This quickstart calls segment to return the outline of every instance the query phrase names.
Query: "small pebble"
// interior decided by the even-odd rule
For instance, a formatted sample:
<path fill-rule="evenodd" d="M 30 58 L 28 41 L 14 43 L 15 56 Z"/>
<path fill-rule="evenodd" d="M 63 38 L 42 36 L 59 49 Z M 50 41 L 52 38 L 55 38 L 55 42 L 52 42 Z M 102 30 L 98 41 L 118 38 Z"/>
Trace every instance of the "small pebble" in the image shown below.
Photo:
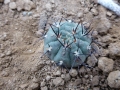
<path fill-rule="evenodd" d="M 2 71 L 1 76 L 6 77 L 10 74 L 9 73 L 5 71 Z"/>
<path fill-rule="evenodd" d="M 17 7 L 15 2 L 10 2 L 9 4 L 9 8 L 14 9 L 18 8 Z"/>
<path fill-rule="evenodd" d="M 78 18 L 82 18 L 83 16 L 83 12 L 79 12 L 77 15 Z"/>
<path fill-rule="evenodd" d="M 94 87 L 93 90 L 100 90 L 99 87 Z"/>
<path fill-rule="evenodd" d="M 109 53 L 112 57 L 116 56 L 120 56 L 120 42 L 116 42 L 114 43 L 110 43 L 110 44 L 108 48 L 109 48 Z"/>
<path fill-rule="evenodd" d="M 115 71 L 110 72 L 110 74 L 109 74 L 107 79 L 108 83 L 108 85 L 112 88 L 120 88 L 120 71 L 119 70 Z"/>
<path fill-rule="evenodd" d="M 60 74 L 62 73 L 58 70 L 57 72 L 53 72 L 53 75 L 58 76 L 62 75 Z"/>
<path fill-rule="evenodd" d="M 27 14 L 27 12 L 25 11 L 21 13 L 23 14 L 21 15 L 26 16 Z"/>
<path fill-rule="evenodd" d="M 5 54 L 8 56 L 10 56 L 12 53 L 11 49 L 10 51 L 9 49 Z"/>
<path fill-rule="evenodd" d="M 35 8 L 35 4 L 30 0 L 17 0 L 16 3 L 18 12 L 19 11 L 20 11 L 24 9 L 24 10 L 29 11 L 30 11 L 30 10 Z"/>
<path fill-rule="evenodd" d="M 35 76 L 32 81 L 35 83 L 38 83 L 39 81 Z"/>
<path fill-rule="evenodd" d="M 77 86 L 81 84 L 82 82 L 82 80 L 80 79 L 76 79 L 74 83 L 75 86 Z"/>
<path fill-rule="evenodd" d="M 27 84 L 23 84 L 19 86 L 21 89 L 24 89 L 28 87 L 28 82 Z"/>
<path fill-rule="evenodd" d="M 94 76 L 91 82 L 92 84 L 92 86 L 97 86 L 99 83 L 99 76 Z"/>
<path fill-rule="evenodd" d="M 98 15 L 98 11 L 94 8 L 92 10 L 91 8 L 91 12 L 94 14 L 92 15 L 96 15 L 94 16 Z"/>
<path fill-rule="evenodd" d="M 42 87 L 46 85 L 45 81 L 42 81 L 40 84 L 41 88 Z"/>
<path fill-rule="evenodd" d="M 28 16 L 32 16 L 33 12 L 28 12 Z"/>
<path fill-rule="evenodd" d="M 0 58 L 6 57 L 5 56 L 5 54 L 4 53 L 0 53 Z"/>
<path fill-rule="evenodd" d="M 46 79 L 48 82 L 51 78 L 51 76 L 47 75 L 46 78 Z"/>
<path fill-rule="evenodd" d="M 100 57 L 98 61 L 98 67 L 104 72 L 109 72 L 113 70 L 114 61 L 113 60 L 106 57 Z"/>
<path fill-rule="evenodd" d="M 84 11 L 85 14 L 89 12 L 89 9 L 87 8 L 85 8 Z"/>
<path fill-rule="evenodd" d="M 63 79 L 65 79 L 65 74 L 62 74 L 61 77 Z"/>
<path fill-rule="evenodd" d="M 83 76 L 87 79 L 90 77 L 87 75 Z"/>
<path fill-rule="evenodd" d="M 101 40 L 101 42 L 106 43 L 111 43 L 112 41 L 111 35 L 107 34 L 107 35 L 102 37 Z"/>
<path fill-rule="evenodd" d="M 53 79 L 53 83 L 55 86 L 64 85 L 64 80 L 60 77 L 56 77 L 56 79 Z"/>
<path fill-rule="evenodd" d="M 47 3 L 46 6 L 45 6 L 47 11 L 52 11 L 52 5 L 49 3 Z"/>
<path fill-rule="evenodd" d="M 6 4 L 10 3 L 10 0 L 4 0 L 4 4 Z"/>
<path fill-rule="evenodd" d="M 33 17 L 36 18 L 40 18 L 40 14 L 34 14 Z"/>
<path fill-rule="evenodd" d="M 37 83 L 34 83 L 30 84 L 29 88 L 30 86 L 30 89 L 35 90 L 39 90 L 39 84 Z"/>
<path fill-rule="evenodd" d="M 66 74 L 65 77 L 65 81 L 69 81 L 71 78 L 70 74 Z"/>
<path fill-rule="evenodd" d="M 48 87 L 46 85 L 45 87 L 41 87 L 41 90 L 48 90 Z"/>
<path fill-rule="evenodd" d="M 76 69 L 71 69 L 70 72 L 69 72 L 72 77 L 76 77 L 78 73 Z"/>
<path fill-rule="evenodd" d="M 112 13 L 108 11 L 107 11 L 106 15 L 110 17 L 112 16 Z"/>

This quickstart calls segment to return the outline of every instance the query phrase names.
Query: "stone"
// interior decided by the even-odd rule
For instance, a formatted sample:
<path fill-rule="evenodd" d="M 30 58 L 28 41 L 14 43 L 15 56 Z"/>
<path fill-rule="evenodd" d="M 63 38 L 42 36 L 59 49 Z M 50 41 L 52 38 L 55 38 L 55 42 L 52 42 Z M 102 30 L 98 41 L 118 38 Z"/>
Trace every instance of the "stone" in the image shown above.
<path fill-rule="evenodd" d="M 83 12 L 79 12 L 77 15 L 78 18 L 82 18 L 83 16 Z"/>
<path fill-rule="evenodd" d="M 108 46 L 109 52 L 109 54 L 112 56 L 120 56 L 120 42 L 115 42 L 117 43 L 110 43 L 109 48 Z"/>
<path fill-rule="evenodd" d="M 76 69 L 71 69 L 69 73 L 72 77 L 76 77 L 78 73 Z"/>
<path fill-rule="evenodd" d="M 92 86 L 97 86 L 99 83 L 99 76 L 94 76 L 91 82 Z"/>
<path fill-rule="evenodd" d="M 35 14 L 34 13 L 33 18 L 39 18 L 40 16 L 40 14 Z"/>
<path fill-rule="evenodd" d="M 98 67 L 104 72 L 109 72 L 113 70 L 114 61 L 113 60 L 106 57 L 100 57 L 98 61 Z"/>
<path fill-rule="evenodd" d="M 25 11 L 21 13 L 23 14 L 21 15 L 26 16 L 28 12 Z"/>
<path fill-rule="evenodd" d="M 41 87 L 45 86 L 46 82 L 45 84 L 45 81 L 42 81 L 40 84 Z"/>
<path fill-rule="evenodd" d="M 79 74 L 82 74 L 86 72 L 85 68 L 83 67 L 85 66 L 82 66 L 79 71 Z"/>
<path fill-rule="evenodd" d="M 30 86 L 30 89 L 35 90 L 39 90 L 39 84 L 37 83 L 34 83 L 30 84 L 29 88 Z"/>
<path fill-rule="evenodd" d="M 97 31 L 93 31 L 92 36 L 93 37 L 97 37 L 98 36 L 98 32 Z"/>
<path fill-rule="evenodd" d="M 55 77 L 57 78 L 53 79 L 53 83 L 55 86 L 64 85 L 64 80 L 60 77 Z"/>
<path fill-rule="evenodd" d="M 84 78 L 87 79 L 90 77 L 87 75 L 85 75 Z"/>
<path fill-rule="evenodd" d="M 8 56 L 12 55 L 12 51 L 10 50 L 9 50 L 5 52 L 5 55 Z"/>
<path fill-rule="evenodd" d="M 102 51 L 101 56 L 106 57 L 104 56 L 108 56 L 109 52 L 109 50 L 107 49 L 101 49 L 101 53 Z"/>
<path fill-rule="evenodd" d="M 51 78 L 51 76 L 47 75 L 46 78 L 46 79 L 48 82 Z"/>
<path fill-rule="evenodd" d="M 89 57 L 88 56 L 87 63 L 90 67 L 95 66 L 98 60 L 96 58 L 93 54 Z"/>
<path fill-rule="evenodd" d="M 94 16 L 98 15 L 98 11 L 94 8 L 92 10 L 91 8 L 91 12 L 94 14 L 92 15 L 96 15 Z"/>
<path fill-rule="evenodd" d="M 35 5 L 32 1 L 28 0 L 24 0 L 25 4 L 24 2 L 24 9 L 28 11 L 29 11 L 34 8 L 35 8 Z"/>
<path fill-rule="evenodd" d="M 28 12 L 28 16 L 32 16 L 33 12 Z"/>
<path fill-rule="evenodd" d="M 110 17 L 112 16 L 112 12 L 108 11 L 107 11 L 106 15 Z"/>
<path fill-rule="evenodd" d="M 41 90 L 48 90 L 48 87 L 46 85 L 45 87 L 41 87 Z"/>
<path fill-rule="evenodd" d="M 118 70 L 116 71 L 114 71 L 110 72 L 107 78 L 108 84 L 111 88 L 120 88 L 120 71 Z"/>
<path fill-rule="evenodd" d="M 62 73 L 58 70 L 59 71 L 53 72 L 53 75 L 58 76 L 62 75 L 60 74 Z"/>
<path fill-rule="evenodd" d="M 9 8 L 14 9 L 18 8 L 17 7 L 15 2 L 10 2 L 9 4 Z"/>
<path fill-rule="evenodd" d="M 28 87 L 28 82 L 27 84 L 23 84 L 19 86 L 21 89 L 24 89 Z"/>
<path fill-rule="evenodd" d="M 17 0 L 16 4 L 17 6 L 17 11 L 19 11 L 23 10 L 24 4 L 24 0 Z"/>
<path fill-rule="evenodd" d="M 61 77 L 63 79 L 65 79 L 65 74 L 62 74 Z"/>
<path fill-rule="evenodd" d="M 99 87 L 94 87 L 93 90 L 100 90 Z"/>
<path fill-rule="evenodd" d="M 0 58 L 6 57 L 5 56 L 5 54 L 4 53 L 0 53 Z"/>
<path fill-rule="evenodd" d="M 35 83 L 38 83 L 39 81 L 35 76 L 32 81 Z"/>
<path fill-rule="evenodd" d="M 10 0 L 4 0 L 4 4 L 9 4 L 10 2 Z"/>
<path fill-rule="evenodd" d="M 50 0 L 50 1 L 53 5 L 55 2 L 55 0 Z"/>
<path fill-rule="evenodd" d="M 76 79 L 74 83 L 75 86 L 77 86 L 81 84 L 82 80 L 80 79 Z"/>
<path fill-rule="evenodd" d="M 52 5 L 49 3 L 48 2 L 45 6 L 47 11 L 52 11 Z"/>
<path fill-rule="evenodd" d="M 110 29 L 111 25 L 110 21 L 106 18 L 101 18 L 101 19 L 98 26 L 97 25 L 97 29 L 98 33 L 102 35 L 107 34 L 108 30 Z"/>
<path fill-rule="evenodd" d="M 46 14 L 45 13 L 40 15 L 40 19 L 38 29 L 39 30 L 43 29 L 43 31 L 46 26 L 47 21 L 48 19 L 46 18 L 48 18 Z"/>
<path fill-rule="evenodd" d="M 35 4 L 30 0 L 17 0 L 16 3 L 18 12 L 19 11 L 20 11 L 24 9 L 25 10 L 30 11 L 30 10 L 35 8 Z"/>
<path fill-rule="evenodd" d="M 1 35 L 0 36 L 0 40 L 5 41 L 9 38 L 7 36 L 9 35 L 5 32 Z"/>
<path fill-rule="evenodd" d="M 65 81 L 69 81 L 71 78 L 70 74 L 66 74 L 65 77 Z"/>
<path fill-rule="evenodd" d="M 106 43 L 111 43 L 112 41 L 111 35 L 107 34 L 107 35 L 102 37 L 101 40 L 101 42 Z"/>
<path fill-rule="evenodd" d="M 2 71 L 1 76 L 6 77 L 10 74 L 6 71 Z"/>
<path fill-rule="evenodd" d="M 89 9 L 87 8 L 85 8 L 84 11 L 85 14 L 89 12 Z"/>

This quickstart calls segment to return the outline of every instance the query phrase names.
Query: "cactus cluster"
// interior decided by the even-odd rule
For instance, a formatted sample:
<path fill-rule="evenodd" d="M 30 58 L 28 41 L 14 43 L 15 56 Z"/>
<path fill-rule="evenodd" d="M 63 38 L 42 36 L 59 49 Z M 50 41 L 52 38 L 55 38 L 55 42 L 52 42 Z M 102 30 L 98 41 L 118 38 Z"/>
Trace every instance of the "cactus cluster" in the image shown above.
<path fill-rule="evenodd" d="M 66 20 L 64 21 L 60 20 L 60 22 L 55 22 L 57 23 L 50 24 L 50 28 L 44 37 L 45 37 L 44 40 L 44 54 L 46 54 L 49 58 L 49 59 L 53 61 L 58 65 L 63 66 L 69 68 L 73 67 L 77 67 L 83 65 L 87 58 L 87 57 L 91 55 L 93 50 L 92 49 L 92 45 L 91 47 L 92 39 L 90 34 L 89 36 L 89 34 L 91 30 L 86 29 L 82 23 L 81 22 L 77 23 L 74 22 L 70 20 Z"/>

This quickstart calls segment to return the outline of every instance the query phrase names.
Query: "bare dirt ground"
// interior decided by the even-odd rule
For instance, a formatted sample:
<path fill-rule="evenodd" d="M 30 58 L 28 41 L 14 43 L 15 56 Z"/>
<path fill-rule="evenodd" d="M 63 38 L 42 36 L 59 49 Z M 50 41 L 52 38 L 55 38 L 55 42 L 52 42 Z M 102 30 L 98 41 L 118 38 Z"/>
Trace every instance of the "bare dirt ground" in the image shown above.
<path fill-rule="evenodd" d="M 87 0 L 86 1 L 82 0 L 25 0 L 11 0 L 0 0 L 0 58 L 0 90 L 120 90 L 120 51 L 120 18 L 110 11 L 106 9 L 101 6 Z M 89 57 L 88 61 L 88 65 L 92 65 L 95 67 L 92 69 L 83 67 L 79 70 L 75 69 L 70 73 L 66 71 L 66 69 L 61 70 L 59 67 L 52 65 L 50 61 L 46 58 L 40 58 L 43 52 L 43 45 L 44 47 L 42 36 L 44 31 L 47 31 L 49 27 L 48 23 L 52 23 L 61 18 L 63 15 L 66 19 L 70 19 L 76 22 L 80 20 L 89 24 L 92 19 L 92 23 L 91 27 L 93 27 L 95 31 L 94 37 L 96 38 L 101 45 L 100 48 L 101 56 L 97 56 L 97 62 L 91 61 Z"/>

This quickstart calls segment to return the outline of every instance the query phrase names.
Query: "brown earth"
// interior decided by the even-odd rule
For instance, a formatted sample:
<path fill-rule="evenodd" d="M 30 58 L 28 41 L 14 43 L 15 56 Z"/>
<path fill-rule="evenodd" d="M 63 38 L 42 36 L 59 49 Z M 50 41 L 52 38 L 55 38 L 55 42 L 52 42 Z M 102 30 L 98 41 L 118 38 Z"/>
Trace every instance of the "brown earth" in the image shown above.
<path fill-rule="evenodd" d="M 88 0 L 84 1 L 85 0 L 34 0 L 32 1 L 35 5 L 35 8 L 28 10 L 24 10 L 18 11 L 16 7 L 15 9 L 10 8 L 9 4 L 0 3 L 0 90 L 119 90 L 118 88 L 109 86 L 107 82 L 107 78 L 110 72 L 117 70 L 120 70 L 120 59 L 119 61 L 120 52 L 119 54 L 120 47 L 118 47 L 120 43 L 120 18 L 110 11 L 106 9 L 99 5 L 93 3 Z M 48 30 L 49 26 L 48 23 L 52 23 L 61 18 L 62 16 L 68 19 L 74 20 L 77 23 L 80 19 L 84 22 L 88 22 L 89 25 L 92 20 L 92 26 L 96 32 L 95 37 L 101 45 L 99 50 L 102 50 L 102 55 L 97 57 L 98 61 L 102 56 L 112 59 L 114 63 L 113 69 L 109 72 L 105 72 L 98 68 L 98 63 L 96 63 L 93 69 L 82 67 L 80 70 L 75 69 L 75 73 L 77 70 L 77 74 L 73 77 L 64 69 L 62 70 L 56 66 L 54 67 L 50 61 L 45 57 L 41 59 L 40 57 L 43 52 L 43 45 L 44 47 L 42 36 L 43 32 Z M 115 54 L 112 51 L 116 50 L 115 47 L 116 46 L 119 52 Z M 88 62 L 89 65 L 93 65 L 94 62 Z M 9 2 L 16 2 L 19 0 L 12 0 Z"/>

